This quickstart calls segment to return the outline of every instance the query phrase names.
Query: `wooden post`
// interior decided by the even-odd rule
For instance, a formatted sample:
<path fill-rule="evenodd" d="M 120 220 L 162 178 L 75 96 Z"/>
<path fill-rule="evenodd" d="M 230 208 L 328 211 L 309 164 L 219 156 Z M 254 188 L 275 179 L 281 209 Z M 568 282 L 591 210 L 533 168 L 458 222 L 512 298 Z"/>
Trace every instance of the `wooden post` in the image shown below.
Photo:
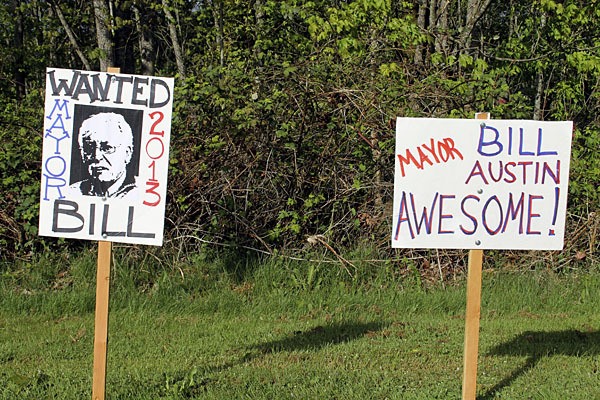
<path fill-rule="evenodd" d="M 470 250 L 469 254 L 468 263 L 467 300 L 466 309 L 465 330 L 464 353 L 463 383 L 462 400 L 475 400 L 476 396 L 477 376 L 478 350 L 480 313 L 481 286 L 482 261 L 483 255 L 483 250 Z"/>
<path fill-rule="evenodd" d="M 111 248 L 111 242 L 101 241 L 98 244 L 98 255 L 97 278 L 95 318 L 94 354 L 93 375 L 92 400 L 104 400 L 105 398 L 108 331 L 109 297 L 110 273 L 110 269 L 112 253 Z"/>
<path fill-rule="evenodd" d="M 105 241 L 98 241 L 98 248 L 97 280 L 96 295 L 95 318 L 94 352 L 93 371 L 92 400 L 105 400 L 108 333 L 109 299 L 110 275 L 112 252 L 112 247 L 111 242 Z M 113 73 L 119 73 L 121 68 L 108 68 L 106 72 Z"/>
<path fill-rule="evenodd" d="M 462 400 L 475 400 L 476 396 L 479 334 L 481 299 L 482 270 L 483 250 L 470 250 L 468 260 L 468 271 L 466 301 L 465 329 L 463 376 Z M 490 113 L 477 113 L 475 119 L 490 119 Z"/>

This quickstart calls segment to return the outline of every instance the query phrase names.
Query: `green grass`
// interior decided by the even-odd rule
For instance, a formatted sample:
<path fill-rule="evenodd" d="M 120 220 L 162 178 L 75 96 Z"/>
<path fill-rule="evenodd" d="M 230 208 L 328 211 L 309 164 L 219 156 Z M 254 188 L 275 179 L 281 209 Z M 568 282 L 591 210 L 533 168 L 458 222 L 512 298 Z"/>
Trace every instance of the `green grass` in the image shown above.
<path fill-rule="evenodd" d="M 424 288 L 413 279 L 392 274 L 390 267 L 365 268 L 360 278 L 349 276 L 337 266 L 272 260 L 230 269 L 230 260 L 210 262 L 193 261 L 186 267 L 161 270 L 159 266 L 135 267 L 119 262 L 113 273 L 111 300 L 107 385 L 107 399 L 459 399 L 461 394 L 465 296 L 464 281 L 448 282 L 443 286 Z M 589 271 L 559 275 L 551 272 L 503 273 L 485 271 L 483 281 L 478 390 L 478 399 L 594 399 L 600 387 L 600 273 Z M 41 260 L 24 273 L 22 268 L 6 268 L 0 281 L 0 399 L 91 399 L 94 323 L 94 257 L 85 256 L 60 263 Z"/>

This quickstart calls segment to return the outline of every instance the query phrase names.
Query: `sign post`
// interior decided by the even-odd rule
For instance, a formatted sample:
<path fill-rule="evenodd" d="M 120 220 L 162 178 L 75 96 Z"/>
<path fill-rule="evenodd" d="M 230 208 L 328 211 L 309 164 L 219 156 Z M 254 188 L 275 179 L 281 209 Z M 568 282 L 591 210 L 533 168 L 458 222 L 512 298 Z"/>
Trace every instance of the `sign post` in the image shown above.
<path fill-rule="evenodd" d="M 478 352 L 479 337 L 480 311 L 481 287 L 483 250 L 469 250 L 468 264 L 467 295 L 465 322 L 464 352 L 463 375 L 462 400 L 474 400 L 476 395 Z"/>
<path fill-rule="evenodd" d="M 469 119 L 397 118 L 396 138 L 392 248 L 469 249 L 464 351 L 463 400 L 474 400 L 476 395 L 477 361 L 478 354 L 483 250 L 488 249 L 558 250 L 563 249 L 572 130 L 572 122 L 561 122 L 514 120 L 491 120 L 488 113 L 481 113 Z"/>
<path fill-rule="evenodd" d="M 96 72 L 49 68 L 46 72 L 46 92 L 40 204 L 39 235 L 98 241 L 98 253 L 92 400 L 105 399 L 110 275 L 113 242 L 161 246 L 163 241 L 164 220 L 174 82 L 173 78 L 151 77 L 120 73 L 117 67 L 104 72 Z"/>
<path fill-rule="evenodd" d="M 92 400 L 104 400 L 106 387 L 106 371 L 108 344 L 108 329 L 110 282 L 110 273 L 112 254 L 112 243 L 103 240 L 98 242 L 98 253 L 96 289 L 95 324 L 94 347 L 93 376 L 92 393 Z M 107 73 L 120 73 L 120 68 L 108 67 Z"/>
<path fill-rule="evenodd" d="M 476 395 L 477 372 L 480 316 L 483 250 L 477 249 L 473 249 L 469 251 L 466 302 L 465 325 L 464 350 L 463 375 L 462 400 L 474 400 Z M 476 113 L 475 119 L 490 119 L 489 113 Z"/>
<path fill-rule="evenodd" d="M 109 300 L 110 268 L 111 262 L 111 242 L 103 241 L 98 242 L 98 257 L 96 291 L 95 324 L 94 349 L 93 379 L 92 394 L 92 400 L 105 400 L 107 352 L 108 332 Z"/>

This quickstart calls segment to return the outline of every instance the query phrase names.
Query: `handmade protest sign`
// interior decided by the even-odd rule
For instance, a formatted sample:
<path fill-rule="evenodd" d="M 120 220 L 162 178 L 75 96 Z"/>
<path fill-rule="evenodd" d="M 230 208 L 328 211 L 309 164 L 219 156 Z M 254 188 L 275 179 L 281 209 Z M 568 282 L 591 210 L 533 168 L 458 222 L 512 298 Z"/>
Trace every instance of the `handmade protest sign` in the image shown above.
<path fill-rule="evenodd" d="M 46 74 L 46 87 L 39 229 L 39 234 L 45 236 L 154 245 L 162 245 L 163 235 L 174 80 L 169 78 L 48 68 Z"/>
<path fill-rule="evenodd" d="M 517 120 L 493 120 L 398 118 L 396 129 L 395 171 L 392 246 L 399 248 L 530 249 L 563 249 L 572 130 L 572 122 L 552 122 Z"/>

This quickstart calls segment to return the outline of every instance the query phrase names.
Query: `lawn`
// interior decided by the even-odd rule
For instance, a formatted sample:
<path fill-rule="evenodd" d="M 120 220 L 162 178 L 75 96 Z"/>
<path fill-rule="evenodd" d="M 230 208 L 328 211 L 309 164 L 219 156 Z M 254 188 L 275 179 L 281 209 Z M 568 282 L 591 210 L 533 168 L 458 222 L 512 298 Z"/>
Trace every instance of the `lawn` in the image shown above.
<path fill-rule="evenodd" d="M 221 280 L 219 284 L 195 286 L 188 274 L 168 274 L 149 287 L 131 286 L 117 271 L 111 298 L 107 384 L 107 399 L 456 399 L 461 395 L 464 330 L 465 283 L 462 279 L 426 287 L 403 279 L 385 283 L 381 277 L 359 285 L 333 279 L 319 280 L 319 271 L 310 273 L 305 263 L 293 266 L 270 263 L 243 279 Z M 600 290 L 600 273 L 587 271 L 558 274 L 547 270 L 505 273 L 485 269 L 483 281 L 478 380 L 478 399 L 593 399 L 600 395 Z M 83 277 L 93 275 L 92 266 L 77 267 L 90 270 L 79 275 L 74 267 L 69 282 L 61 286 L 45 284 L 4 273 L 0 293 L 0 399 L 91 399 L 94 323 L 94 280 L 83 282 Z M 298 284 L 298 275 L 306 278 L 303 285 Z"/>

